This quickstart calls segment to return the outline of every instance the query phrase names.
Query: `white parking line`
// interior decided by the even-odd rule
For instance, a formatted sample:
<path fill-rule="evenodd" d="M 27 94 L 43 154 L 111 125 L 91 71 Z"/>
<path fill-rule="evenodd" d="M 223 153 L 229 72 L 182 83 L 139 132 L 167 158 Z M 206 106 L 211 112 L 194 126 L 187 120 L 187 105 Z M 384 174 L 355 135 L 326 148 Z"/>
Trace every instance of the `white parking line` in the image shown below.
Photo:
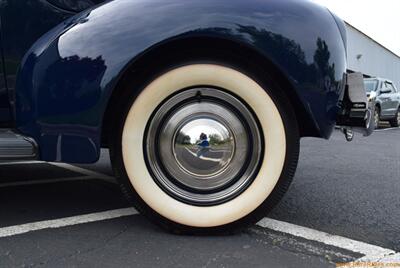
<path fill-rule="evenodd" d="M 313 241 L 319 242 L 323 244 L 347 250 L 352 252 L 359 253 L 366 256 L 356 261 L 366 261 L 399 260 L 398 257 L 400 257 L 395 251 L 381 247 L 343 237 L 334 235 L 308 228 L 268 218 L 265 218 L 256 224 L 261 227 Z M 45 221 L 36 222 L 8 227 L 0 228 L 0 238 L 8 237 L 41 230 L 58 228 L 82 224 L 114 219 L 122 217 L 135 215 L 139 213 L 133 208 L 123 208 L 114 210 L 71 217 Z"/>
<path fill-rule="evenodd" d="M 221 159 L 213 158 L 206 157 L 202 156 L 196 156 L 198 155 L 187 148 L 185 148 L 187 151 L 195 157 L 197 157 L 203 160 L 208 161 L 216 162 L 220 163 L 221 161 Z"/>
<path fill-rule="evenodd" d="M 385 263 L 398 263 L 400 260 L 400 253 L 396 253 L 398 254 L 391 254 L 382 258 L 371 258 L 367 256 L 358 260 L 359 261 L 369 262 L 373 262 L 378 263 L 376 262 Z M 399 265 L 395 265 L 398 267 L 399 267 Z"/>
<path fill-rule="evenodd" d="M 87 169 L 71 165 L 72 164 L 60 163 L 53 162 L 33 161 L 13 161 L 11 162 L 0 162 L 0 166 L 3 165 L 9 165 L 38 164 L 42 163 L 41 164 L 45 163 L 51 165 L 59 167 L 78 173 L 88 176 L 95 177 L 101 179 L 111 180 L 115 180 L 115 178 L 111 176 L 101 173 L 97 172 Z"/>
<path fill-rule="evenodd" d="M 137 214 L 136 210 L 132 208 L 125 208 L 123 209 L 112 210 L 108 211 L 77 216 L 58 219 L 45 221 L 36 222 L 8 227 L 0 228 L 0 238 L 8 237 L 22 234 L 34 231 L 39 231 L 39 230 L 59 228 L 81 224 L 113 219 Z"/>
<path fill-rule="evenodd" d="M 378 129 L 374 131 L 376 132 L 380 132 L 392 130 L 396 130 L 400 129 L 399 127 L 395 127 L 393 128 Z"/>
<path fill-rule="evenodd" d="M 359 253 L 366 256 L 358 260 L 365 260 L 369 259 L 376 260 L 380 259 L 395 253 L 395 251 L 381 247 L 362 242 L 339 236 L 296 225 L 268 218 L 265 218 L 256 224 L 261 227 L 303 238 L 308 240 L 322 243 L 326 245 L 332 246 L 343 249 L 353 252 Z"/>
<path fill-rule="evenodd" d="M 75 172 L 79 173 L 96 178 L 108 180 L 113 180 L 114 182 L 115 178 L 114 177 L 101 173 L 97 172 L 87 169 L 79 167 L 64 163 L 59 163 L 49 162 L 48 164 L 59 167 Z"/>
<path fill-rule="evenodd" d="M 36 180 L 29 180 L 14 182 L 4 183 L 0 183 L 0 188 L 20 186 L 47 184 L 63 182 L 67 182 L 89 180 L 93 180 L 98 179 L 113 183 L 117 183 L 114 177 L 110 176 L 90 170 L 78 167 L 63 163 L 58 163 L 35 161 L 21 161 L 19 162 L 0 162 L 0 167 L 1 165 L 34 164 L 44 163 L 65 169 L 77 173 L 81 174 L 84 176 L 70 177 L 66 177 L 50 179 Z"/>

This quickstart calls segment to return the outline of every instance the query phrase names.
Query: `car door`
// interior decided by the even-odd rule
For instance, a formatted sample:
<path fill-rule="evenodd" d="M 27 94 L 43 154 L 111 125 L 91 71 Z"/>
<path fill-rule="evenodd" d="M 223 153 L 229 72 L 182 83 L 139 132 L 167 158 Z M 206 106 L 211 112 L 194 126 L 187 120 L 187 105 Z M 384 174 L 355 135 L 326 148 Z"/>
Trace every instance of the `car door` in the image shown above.
<path fill-rule="evenodd" d="M 63 21 L 79 12 L 92 6 L 106 0 L 0 0 L 0 16 L 2 20 L 2 47 L 5 73 L 6 71 L 5 81 L 1 84 L 0 95 L 0 123 L 10 122 L 13 106 L 11 101 L 11 109 L 8 103 L 7 93 L 12 101 L 14 98 L 15 94 L 14 90 L 17 79 L 17 74 L 20 63 L 24 55 L 35 42 L 44 34 Z"/>
<path fill-rule="evenodd" d="M 390 99 L 388 94 L 387 92 L 388 90 L 384 81 L 383 83 L 382 81 L 381 86 L 378 92 L 379 103 L 381 108 L 381 118 L 387 117 L 388 113 L 387 111 L 389 108 L 389 104 L 388 104 Z"/>
<path fill-rule="evenodd" d="M 395 116 L 398 110 L 399 104 L 399 94 L 394 86 L 392 82 L 387 82 L 387 86 L 391 91 L 390 95 L 389 110 L 388 112 L 390 116 Z"/>
<path fill-rule="evenodd" d="M 381 87 L 379 99 L 381 100 L 381 115 L 383 118 L 387 118 L 393 116 L 393 100 L 392 102 L 393 94 L 392 89 L 388 81 L 384 81 L 382 84 L 382 89 Z"/>
<path fill-rule="evenodd" d="M 395 88 L 397 87 L 393 84 L 394 88 L 396 92 L 395 94 L 396 98 L 395 96 L 395 101 L 397 109 L 398 111 L 400 108 L 400 90 L 399 88 Z"/>

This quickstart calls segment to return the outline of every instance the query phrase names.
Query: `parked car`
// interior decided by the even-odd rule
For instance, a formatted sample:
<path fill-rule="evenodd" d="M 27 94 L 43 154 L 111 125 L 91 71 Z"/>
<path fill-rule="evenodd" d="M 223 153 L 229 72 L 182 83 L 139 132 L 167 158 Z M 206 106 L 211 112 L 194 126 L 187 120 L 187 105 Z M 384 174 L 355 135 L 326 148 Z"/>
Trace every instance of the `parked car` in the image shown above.
<path fill-rule="evenodd" d="M 367 102 L 361 74 L 346 74 L 346 35 L 344 23 L 327 9 L 310 1 L 290 0 L 220 0 L 166 0 L 162 1 L 134 0 L 95 1 L 91 0 L 3 0 L 0 4 L 1 25 L 2 71 L 6 80 L 2 81 L 0 93 L 0 160 L 32 159 L 72 163 L 92 163 L 98 161 L 101 147 L 109 148 L 115 174 L 125 194 L 143 215 L 170 231 L 184 233 L 218 233 L 240 229 L 259 220 L 275 206 L 289 187 L 297 166 L 300 137 L 329 138 L 336 123 L 344 127 L 358 128 L 367 131 L 370 121 Z"/>
<path fill-rule="evenodd" d="M 378 127 L 380 121 L 388 121 L 392 127 L 400 127 L 400 93 L 392 81 L 386 79 L 380 78 L 368 78 L 364 80 L 366 92 L 368 97 L 372 96 L 370 95 L 376 96 L 376 105 L 374 117 L 375 125 Z"/>

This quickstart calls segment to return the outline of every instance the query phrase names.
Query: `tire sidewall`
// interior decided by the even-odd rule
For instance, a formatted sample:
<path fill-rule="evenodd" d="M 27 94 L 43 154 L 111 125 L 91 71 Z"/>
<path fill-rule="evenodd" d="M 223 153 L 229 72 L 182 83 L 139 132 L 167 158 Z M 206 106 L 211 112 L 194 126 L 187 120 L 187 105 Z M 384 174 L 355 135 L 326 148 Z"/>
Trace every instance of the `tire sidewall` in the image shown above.
<path fill-rule="evenodd" d="M 400 125 L 400 121 L 399 123 L 398 117 L 400 113 L 400 108 L 398 108 L 398 109 L 393 120 L 390 121 L 391 126 L 394 127 L 399 127 Z"/>
<path fill-rule="evenodd" d="M 378 129 L 379 128 L 380 116 L 380 110 L 379 106 L 376 106 L 375 108 L 374 117 L 375 129 Z M 377 121 L 376 119 L 377 117 Z"/>

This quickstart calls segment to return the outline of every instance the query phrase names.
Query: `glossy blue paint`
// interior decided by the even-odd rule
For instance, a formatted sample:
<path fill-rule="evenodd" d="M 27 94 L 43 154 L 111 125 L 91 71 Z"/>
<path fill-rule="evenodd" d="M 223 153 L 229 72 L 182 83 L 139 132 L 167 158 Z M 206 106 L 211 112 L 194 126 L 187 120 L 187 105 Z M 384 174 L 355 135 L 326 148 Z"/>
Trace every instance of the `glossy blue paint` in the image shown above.
<path fill-rule="evenodd" d="M 2 42 L 1 27 L 1 19 L 0 22 L 0 127 L 9 124 L 11 120 L 11 111 L 10 104 L 7 87 L 6 78 L 4 71 L 5 67 L 2 54 L 3 52 Z"/>
<path fill-rule="evenodd" d="M 21 132 L 34 138 L 40 146 L 42 160 L 52 161 L 77 162 L 93 162 L 97 160 L 100 147 L 102 122 L 109 98 L 124 70 L 138 59 L 159 45 L 174 40 L 180 40 L 202 36 L 226 39 L 236 43 L 250 47 L 275 64 L 288 78 L 318 131 L 315 135 L 326 138 L 330 136 L 338 109 L 337 105 L 341 94 L 341 80 L 346 69 L 345 48 L 342 35 L 334 18 L 327 10 L 308 1 L 290 0 L 218 0 L 170 0 L 160 1 L 138 0 L 114 0 L 83 12 L 69 19 L 49 32 L 35 43 L 25 55 L 17 78 L 16 93 L 16 104 L 17 126 Z"/>
<path fill-rule="evenodd" d="M 104 2 L 104 0 L 47 0 L 48 2 L 59 9 L 66 11 L 73 12 L 79 12 L 89 8 L 99 3 Z"/>
<path fill-rule="evenodd" d="M 7 97 L 7 92 L 5 89 L 0 91 L 0 107 L 4 109 L 6 101 L 8 105 L 14 106 L 15 87 L 18 69 L 23 57 L 32 46 L 38 39 L 60 23 L 75 14 L 74 13 L 59 9 L 44 0 L 6 0 L 1 3 L 0 8 L 1 24 L 2 48 L 4 59 L 4 63 L 6 71 L 6 77 L 5 81 L 7 85 L 10 98 Z M 0 123 L 3 125 L 11 121 L 11 111 L 7 114 L 3 112 L 0 116 Z M 11 107 L 11 110 L 15 110 L 14 107 Z"/>

